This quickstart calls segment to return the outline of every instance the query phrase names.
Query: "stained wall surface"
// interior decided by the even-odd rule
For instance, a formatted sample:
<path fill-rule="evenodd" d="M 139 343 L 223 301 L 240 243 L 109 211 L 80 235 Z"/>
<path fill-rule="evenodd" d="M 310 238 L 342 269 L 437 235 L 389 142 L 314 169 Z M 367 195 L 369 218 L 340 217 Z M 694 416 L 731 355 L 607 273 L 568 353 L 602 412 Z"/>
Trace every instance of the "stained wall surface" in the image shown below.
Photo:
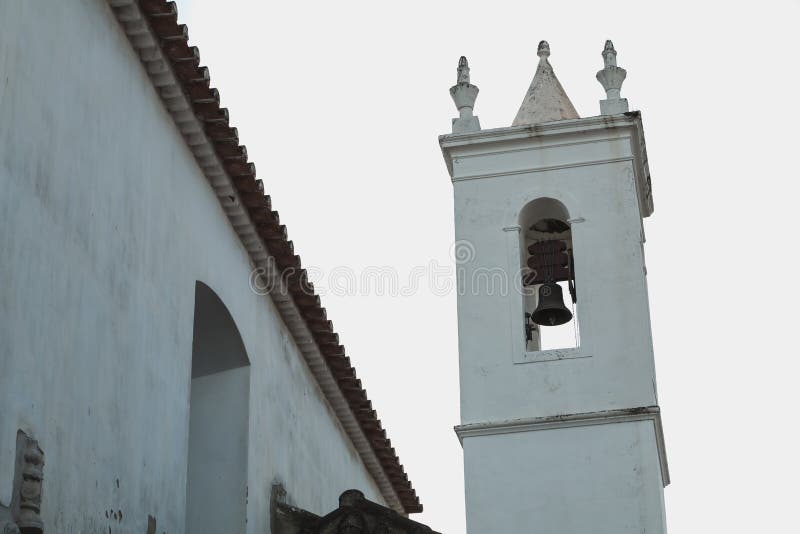
<path fill-rule="evenodd" d="M 469 533 L 508 532 L 534 532 L 538 534 L 555 534 L 590 532 L 598 534 L 666 533 L 660 470 L 652 422 L 646 421 L 612 424 L 553 429 L 475 437 L 464 440 L 467 522 Z"/>
<path fill-rule="evenodd" d="M 663 492 L 667 472 L 656 419 L 641 420 L 637 414 L 657 405 L 644 254 L 642 183 L 647 184 L 645 158 L 636 149 L 639 126 L 635 115 L 604 119 L 588 118 L 531 127 L 488 130 L 443 140 L 454 183 L 456 239 L 469 254 L 461 264 L 458 310 L 462 426 L 456 427 L 464 448 L 467 533 L 504 532 L 633 534 L 665 532 Z M 564 207 L 572 239 L 580 341 L 577 347 L 539 351 L 526 348 L 521 266 L 525 259 L 521 232 L 530 229 L 527 209 L 538 201 Z M 508 274 L 508 286 L 471 286 L 482 273 Z"/>
<path fill-rule="evenodd" d="M 644 257 L 642 226 L 629 130 L 604 129 L 558 137 L 514 139 L 513 132 L 493 143 L 469 145 L 453 149 L 455 222 L 456 240 L 471 250 L 469 261 L 461 263 L 458 302 L 461 403 L 461 424 L 631 408 L 657 404 Z M 571 220 L 581 346 L 550 361 L 536 361 L 536 353 L 525 354 L 524 310 L 520 270 L 522 264 L 519 228 L 523 211 L 530 202 L 543 198 L 556 200 L 565 207 Z M 482 274 L 498 272 L 507 277 L 507 286 L 477 284 Z"/>
<path fill-rule="evenodd" d="M 192 347 L 196 280 L 209 285 L 225 305 L 237 326 L 250 362 L 247 532 L 267 532 L 271 484 L 283 482 L 293 503 L 319 514 L 334 508 L 343 489 L 360 488 L 372 500 L 383 502 L 375 484 L 332 413 L 271 301 L 250 291 L 248 280 L 252 264 L 105 1 L 37 2 L 10 0 L 0 3 L 0 385 L 0 503 L 8 505 L 11 495 L 16 431 L 20 428 L 38 440 L 46 456 L 42 511 L 48 532 L 145 532 L 151 515 L 157 523 L 157 532 L 184 532 Z"/>

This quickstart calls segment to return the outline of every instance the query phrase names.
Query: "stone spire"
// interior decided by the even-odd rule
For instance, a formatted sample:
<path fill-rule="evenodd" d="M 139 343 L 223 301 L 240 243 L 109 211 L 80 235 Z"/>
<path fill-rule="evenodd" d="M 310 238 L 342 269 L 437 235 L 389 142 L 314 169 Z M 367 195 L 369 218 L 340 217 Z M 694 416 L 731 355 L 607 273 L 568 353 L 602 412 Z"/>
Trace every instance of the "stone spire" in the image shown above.
<path fill-rule="evenodd" d="M 466 56 L 461 56 L 458 66 L 457 73 L 457 84 L 450 88 L 450 93 L 459 112 L 459 118 L 453 119 L 452 123 L 453 133 L 459 133 L 480 130 L 479 118 L 473 115 L 474 106 L 479 90 L 477 86 L 470 84 L 470 70 Z"/>
<path fill-rule="evenodd" d="M 557 78 L 548 60 L 550 53 L 549 44 L 545 41 L 540 41 L 538 48 L 539 63 L 533 80 L 514 120 L 511 126 L 527 125 L 565 119 L 580 118 L 574 107 Z"/>
<path fill-rule="evenodd" d="M 623 113 L 629 111 L 627 99 L 620 98 L 620 92 L 621 86 L 626 77 L 627 73 L 625 69 L 618 67 L 616 60 L 617 53 L 611 40 L 607 40 L 602 55 L 604 59 L 604 68 L 596 73 L 596 77 L 606 91 L 607 99 L 600 101 L 601 115 L 609 115 Z"/>

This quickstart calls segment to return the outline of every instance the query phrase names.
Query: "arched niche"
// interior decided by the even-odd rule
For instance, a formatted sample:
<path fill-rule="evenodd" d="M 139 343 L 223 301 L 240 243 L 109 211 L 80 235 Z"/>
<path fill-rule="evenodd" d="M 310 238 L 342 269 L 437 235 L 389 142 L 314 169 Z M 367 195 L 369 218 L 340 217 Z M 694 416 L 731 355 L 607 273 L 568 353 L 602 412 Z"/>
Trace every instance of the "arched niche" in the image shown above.
<path fill-rule="evenodd" d="M 230 313 L 225 305 L 215 292 L 207 285 L 198 281 L 195 287 L 195 306 L 193 336 L 192 378 L 199 377 L 231 369 L 249 366 L 249 359 L 238 329 Z"/>
<path fill-rule="evenodd" d="M 186 532 L 200 534 L 224 532 L 244 533 L 246 528 L 246 514 L 249 426 L 250 362 L 238 329 L 226 306 L 213 290 L 201 282 L 196 282 L 195 293 L 188 449 L 186 516 Z"/>
<path fill-rule="evenodd" d="M 525 351 L 530 352 L 545 350 L 575 348 L 579 346 L 579 336 L 572 232 L 570 212 L 560 200 L 548 197 L 532 199 L 520 210 L 518 223 L 520 228 L 519 239 L 523 296 L 523 320 L 525 324 Z M 538 325 L 535 320 L 542 293 L 542 286 L 553 283 L 560 287 L 565 310 L 562 315 L 571 317 L 566 323 L 554 326 L 541 321 Z M 545 289 L 546 293 L 558 292 L 554 289 Z"/>

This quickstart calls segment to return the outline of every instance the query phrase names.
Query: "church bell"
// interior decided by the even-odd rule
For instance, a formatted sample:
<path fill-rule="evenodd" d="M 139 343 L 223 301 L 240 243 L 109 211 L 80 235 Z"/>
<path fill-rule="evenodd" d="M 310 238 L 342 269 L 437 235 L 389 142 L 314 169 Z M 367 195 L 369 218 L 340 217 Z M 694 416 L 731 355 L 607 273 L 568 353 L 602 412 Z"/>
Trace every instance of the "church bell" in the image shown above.
<path fill-rule="evenodd" d="M 531 315 L 531 320 L 535 323 L 544 326 L 555 326 L 564 324 L 568 322 L 572 319 L 572 313 L 565 305 L 563 299 L 563 292 L 561 286 L 554 282 L 549 282 L 542 284 L 539 288 L 539 296 L 537 308 Z"/>

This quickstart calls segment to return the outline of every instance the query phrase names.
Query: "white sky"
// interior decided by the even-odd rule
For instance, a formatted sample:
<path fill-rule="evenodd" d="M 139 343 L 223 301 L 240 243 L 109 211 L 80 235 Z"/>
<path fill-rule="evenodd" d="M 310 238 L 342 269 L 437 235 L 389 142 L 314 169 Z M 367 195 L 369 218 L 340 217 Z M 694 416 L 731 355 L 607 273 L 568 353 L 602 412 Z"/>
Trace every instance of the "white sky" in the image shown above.
<path fill-rule="evenodd" d="M 395 266 L 403 287 L 412 268 L 435 262 L 452 270 L 449 254 L 453 234 L 452 189 L 437 141 L 457 114 L 448 94 L 460 54 L 469 58 L 473 83 L 481 88 L 475 111 L 484 128 L 509 126 L 534 73 L 538 40 L 550 41 L 554 69 L 581 116 L 597 115 L 603 91 L 595 79 L 605 38 L 613 39 L 628 77 L 621 92 L 643 115 L 657 211 L 646 223 L 650 294 L 657 369 L 672 484 L 665 490 L 668 522 L 671 532 L 797 532 L 798 477 L 798 348 L 789 337 L 797 328 L 798 269 L 796 208 L 800 75 L 800 1 L 732 2 L 290 2 L 179 0 L 180 20 L 189 25 L 191 43 L 197 45 L 235 125 L 305 264 L 327 273 L 344 266 L 359 274 L 368 266 Z M 458 423 L 457 347 L 455 293 L 440 297 L 425 284 L 411 296 L 377 295 L 360 287 L 355 295 L 324 295 L 323 300 L 427 511 L 414 517 L 447 534 L 464 533 L 461 449 L 451 427 Z"/>

